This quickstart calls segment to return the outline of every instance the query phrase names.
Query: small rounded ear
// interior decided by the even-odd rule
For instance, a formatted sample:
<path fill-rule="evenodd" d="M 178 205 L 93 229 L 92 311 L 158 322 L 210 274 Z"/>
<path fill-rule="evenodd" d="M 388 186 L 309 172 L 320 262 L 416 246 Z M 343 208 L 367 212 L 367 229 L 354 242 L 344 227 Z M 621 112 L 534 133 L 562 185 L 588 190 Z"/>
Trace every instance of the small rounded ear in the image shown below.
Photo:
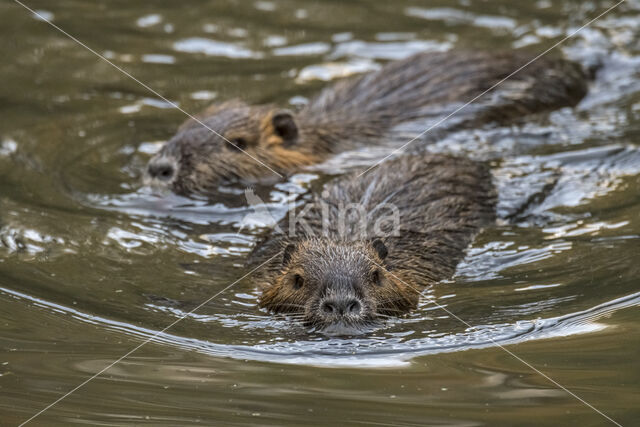
<path fill-rule="evenodd" d="M 283 252 L 283 266 L 285 266 L 288 264 L 295 249 L 295 244 L 291 243 L 290 242 L 285 248 Z"/>
<path fill-rule="evenodd" d="M 299 132 L 293 116 L 293 113 L 287 110 L 281 110 L 274 113 L 271 120 L 273 128 L 275 133 L 282 138 L 284 146 L 291 146 L 297 142 Z"/>
<path fill-rule="evenodd" d="M 371 244 L 373 248 L 376 252 L 381 260 L 384 260 L 388 254 L 388 250 L 385 244 L 380 239 L 376 239 L 371 242 Z"/>

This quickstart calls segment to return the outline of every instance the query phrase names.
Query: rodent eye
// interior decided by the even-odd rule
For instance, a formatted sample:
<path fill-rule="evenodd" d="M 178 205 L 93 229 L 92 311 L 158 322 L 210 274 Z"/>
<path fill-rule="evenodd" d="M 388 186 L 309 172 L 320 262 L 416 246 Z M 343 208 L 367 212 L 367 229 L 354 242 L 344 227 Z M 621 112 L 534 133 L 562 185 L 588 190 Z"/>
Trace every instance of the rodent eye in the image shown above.
<path fill-rule="evenodd" d="M 304 284 L 304 280 L 300 275 L 296 274 L 294 277 L 293 285 L 294 289 L 300 289 L 303 285 Z"/>
<path fill-rule="evenodd" d="M 247 141 L 243 138 L 235 138 L 231 140 L 230 139 L 231 144 L 227 144 L 228 148 L 235 151 L 245 150 L 247 146 Z"/>
<path fill-rule="evenodd" d="M 376 271 L 373 271 L 371 278 L 372 281 L 375 285 L 380 286 L 382 285 L 382 281 L 380 271 L 378 270 L 374 270 Z"/>

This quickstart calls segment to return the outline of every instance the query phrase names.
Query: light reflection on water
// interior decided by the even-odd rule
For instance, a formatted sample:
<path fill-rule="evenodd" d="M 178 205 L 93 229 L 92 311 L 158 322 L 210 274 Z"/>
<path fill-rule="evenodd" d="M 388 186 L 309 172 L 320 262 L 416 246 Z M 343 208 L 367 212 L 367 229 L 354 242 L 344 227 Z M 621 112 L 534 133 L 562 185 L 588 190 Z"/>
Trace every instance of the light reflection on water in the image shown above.
<path fill-rule="evenodd" d="M 418 310 L 359 338 L 328 338 L 256 308 L 257 290 L 249 277 L 155 340 L 173 358 L 192 352 L 207 356 L 195 371 L 208 373 L 225 365 L 236 375 L 248 369 L 266 369 L 268 374 L 245 381 L 253 385 L 277 384 L 262 396 L 264 413 L 283 405 L 279 387 L 284 375 L 276 363 L 287 363 L 305 373 L 292 382 L 312 381 L 318 373 L 305 365 L 332 367 L 405 367 L 416 370 L 420 388 L 411 401 L 420 411 L 404 415 L 375 396 L 365 413 L 390 424 L 495 425 L 497 419 L 478 415 L 488 402 L 505 410 L 504 398 L 518 411 L 508 422 L 526 421 L 529 408 L 574 417 L 578 411 L 549 389 L 523 384 L 517 373 L 472 367 L 487 380 L 501 383 L 492 395 L 469 388 L 469 371 L 458 368 L 460 350 L 495 349 L 495 353 L 466 352 L 464 358 L 483 362 L 503 352 L 495 346 L 526 342 L 540 353 L 542 362 L 562 366 L 564 359 L 549 349 L 559 346 L 559 337 L 589 337 L 576 353 L 590 352 L 594 356 L 561 372 L 588 391 L 603 382 L 618 408 L 633 389 L 615 389 L 615 381 L 628 383 L 634 367 L 623 326 L 601 319 L 618 312 L 632 320 L 638 304 L 638 242 L 640 98 L 637 2 L 629 2 L 586 29 L 555 52 L 600 68 L 586 98 L 578 105 L 507 127 L 489 127 L 448 134 L 434 132 L 414 144 L 430 150 L 461 154 L 491 162 L 500 197 L 498 225 L 480 234 L 453 279 L 425 291 Z M 243 187 L 224 188 L 214 201 L 156 193 L 139 185 L 140 170 L 185 117 L 123 78 L 32 16 L 8 3 L 0 5 L 0 19 L 11 36 L 0 48 L 7 60 L 2 70 L 0 152 L 0 311 L 8 352 L 0 368 L 2 381 L 20 378 L 0 406 L 9 413 L 21 407 L 20 420 L 58 392 L 76 385 L 75 369 L 89 375 L 175 320 L 247 272 L 243 261 L 269 222 L 247 207 Z M 251 103 L 273 102 L 296 109 L 330 80 L 378 68 L 386 61 L 426 50 L 526 48 L 535 54 L 571 32 L 607 5 L 589 2 L 456 3 L 433 7 L 407 3 L 372 2 L 365 11 L 360 3 L 257 2 L 240 7 L 213 2 L 174 7 L 128 4 L 126 8 L 81 7 L 62 0 L 38 12 L 67 29 L 186 110 L 194 114 L 211 102 L 239 96 Z M 276 185 L 255 189 L 274 219 L 282 218 L 290 202 L 301 203 L 319 179 L 372 164 L 426 128 L 426 123 L 405 124 L 389 145 L 350 151 Z M 338 415 L 351 414 L 336 401 L 409 382 L 398 373 L 369 375 L 378 383 L 363 388 L 338 369 L 342 381 L 309 388 L 298 396 L 316 402 L 318 389 L 337 398 L 327 407 Z M 187 375 L 180 364 L 152 364 L 142 359 L 109 373 L 152 383 L 156 372 L 200 383 L 200 375 Z M 76 413 L 90 413 L 95 424 L 120 422 L 126 414 L 159 411 L 134 400 L 116 403 L 109 411 L 81 399 Z M 170 391 L 172 404 L 211 409 L 210 396 Z M 121 346 L 101 346 L 84 333 L 88 324 L 117 337 Z M 455 408 L 457 419 L 425 418 L 422 405 L 433 397 L 433 408 Z M 428 358 L 429 364 L 444 360 L 457 367 L 443 374 L 423 369 L 419 355 L 448 355 Z M 601 360 L 620 360 L 630 371 L 611 377 L 625 367 L 607 367 L 609 377 L 588 377 L 603 370 Z M 226 388 L 216 395 L 218 407 L 231 406 Z M 470 329 L 432 303 L 436 302 L 471 324 Z M 278 421 L 305 404 L 292 400 Z M 133 382 L 119 384 L 118 392 L 134 394 Z M 458 382 L 463 385 L 448 397 L 437 394 Z M 55 351 L 46 342 L 59 326 Z M 187 418 L 165 416 L 181 425 Z M 239 400 L 257 399 L 248 391 Z M 74 343 L 79 356 L 70 363 Z"/>
<path fill-rule="evenodd" d="M 349 367 L 389 367 L 406 365 L 410 359 L 417 356 L 505 345 L 532 340 L 554 338 L 598 331 L 607 327 L 596 320 L 616 310 L 640 305 L 640 293 L 633 294 L 578 312 L 552 318 L 521 321 L 511 324 L 476 325 L 456 334 L 428 333 L 423 338 L 410 331 L 402 333 L 385 333 L 363 338 L 328 338 L 279 342 L 284 331 L 291 330 L 291 325 L 285 321 L 279 322 L 268 316 L 226 315 L 222 314 L 206 315 L 185 313 L 180 310 L 150 305 L 152 309 L 160 309 L 176 317 L 204 323 L 218 323 L 223 327 L 230 327 L 240 331 L 258 327 L 277 336 L 273 343 L 249 345 L 215 343 L 202 339 L 188 338 L 91 315 L 17 292 L 2 288 L 0 291 L 13 297 L 76 319 L 119 331 L 142 339 L 193 350 L 215 356 L 225 356 L 234 358 L 282 363 L 309 364 L 316 366 Z M 527 314 L 523 307 L 517 307 L 518 314 Z"/>

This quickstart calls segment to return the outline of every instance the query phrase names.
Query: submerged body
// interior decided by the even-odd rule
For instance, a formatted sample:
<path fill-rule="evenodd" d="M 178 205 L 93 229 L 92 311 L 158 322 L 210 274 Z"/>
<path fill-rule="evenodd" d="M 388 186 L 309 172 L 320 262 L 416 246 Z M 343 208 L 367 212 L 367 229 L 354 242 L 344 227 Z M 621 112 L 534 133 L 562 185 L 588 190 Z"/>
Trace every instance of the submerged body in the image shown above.
<path fill-rule="evenodd" d="M 257 273 L 261 289 L 260 306 L 276 313 L 286 313 L 301 319 L 307 325 L 327 333 L 356 333 L 386 317 L 402 315 L 417 306 L 420 292 L 427 286 L 451 277 L 476 233 L 483 227 L 494 223 L 496 198 L 490 171 L 485 164 L 447 155 L 423 154 L 401 157 L 386 162 L 356 181 L 353 174 L 336 179 L 325 186 L 325 190 L 300 212 L 292 225 L 291 217 L 296 214 L 292 211 L 279 224 L 281 232 L 273 231 L 260 242 L 249 257 L 249 265 L 256 266 L 268 261 Z"/>
<path fill-rule="evenodd" d="M 251 106 L 237 100 L 213 105 L 197 116 L 198 121 L 191 119 L 184 123 L 178 131 L 150 161 L 145 174 L 145 181 L 150 184 L 167 187 L 180 194 L 198 193 L 207 194 L 215 192 L 219 185 L 235 181 L 254 182 L 269 180 L 298 171 L 303 167 L 323 161 L 332 155 L 352 148 L 393 138 L 394 128 L 403 123 L 417 121 L 433 124 L 469 102 L 474 100 L 442 124 L 449 129 L 479 126 L 490 122 L 505 123 L 529 114 L 574 105 L 586 94 L 587 76 L 578 64 L 562 59 L 543 57 L 527 65 L 533 57 L 521 52 L 488 53 L 460 51 L 417 54 L 401 61 L 391 62 L 378 71 L 340 81 L 324 90 L 297 113 L 267 105 Z"/>

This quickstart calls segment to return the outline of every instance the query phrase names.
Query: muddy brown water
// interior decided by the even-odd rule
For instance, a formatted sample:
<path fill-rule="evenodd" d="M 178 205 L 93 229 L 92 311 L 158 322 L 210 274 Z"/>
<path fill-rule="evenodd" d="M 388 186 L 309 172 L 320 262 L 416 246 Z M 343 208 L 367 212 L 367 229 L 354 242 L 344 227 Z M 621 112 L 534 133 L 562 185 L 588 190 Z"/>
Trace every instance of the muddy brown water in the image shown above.
<path fill-rule="evenodd" d="M 363 336 L 339 338 L 317 335 L 258 309 L 250 275 L 224 291 L 247 272 L 243 260 L 268 223 L 251 215 L 238 188 L 228 190 L 230 199 L 211 201 L 154 194 L 140 186 L 140 172 L 146 161 L 185 116 L 12 0 L 0 3 L 0 425 L 19 425 L 140 344 L 153 340 L 30 421 L 34 425 L 262 425 L 339 424 L 471 426 L 506 425 L 638 425 L 640 418 L 640 146 L 640 2 L 628 0 L 557 48 L 555 53 L 602 66 L 588 96 L 579 106 L 538 117 L 508 128 L 485 128 L 447 136 L 427 149 L 463 153 L 492 161 L 500 194 L 500 223 L 479 235 L 453 279 L 425 292 L 418 311 Z M 539 53 L 613 5 L 611 1 L 448 1 L 345 2 L 331 1 L 101 2 L 28 0 L 27 5 L 190 113 L 213 101 L 239 97 L 249 102 L 275 102 L 295 108 L 330 80 L 375 68 L 386 61 L 423 50 L 520 48 Z M 260 191 L 274 217 L 284 214 L 288 201 L 306 193 L 325 173 L 369 164 L 389 151 L 389 146 L 347 153 L 322 166 Z M 191 315 L 189 310 L 221 291 L 218 297 Z M 405 127 L 408 137 L 425 129 L 418 123 Z M 186 314 L 186 318 L 160 334 L 164 328 Z"/>

